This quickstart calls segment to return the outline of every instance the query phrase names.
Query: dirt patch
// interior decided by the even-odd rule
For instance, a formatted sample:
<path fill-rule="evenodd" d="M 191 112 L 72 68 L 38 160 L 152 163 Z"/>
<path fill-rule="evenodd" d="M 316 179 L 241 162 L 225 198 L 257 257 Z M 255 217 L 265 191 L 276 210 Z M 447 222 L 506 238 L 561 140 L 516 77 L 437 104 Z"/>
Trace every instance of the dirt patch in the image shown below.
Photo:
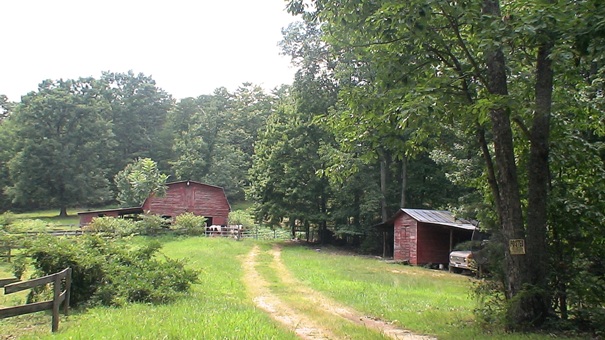
<path fill-rule="evenodd" d="M 247 290 L 257 307 L 263 310 L 273 318 L 287 328 L 295 332 L 300 338 L 312 340 L 325 339 L 334 339 L 336 338 L 330 331 L 319 326 L 312 319 L 305 315 L 297 312 L 291 308 L 270 291 L 268 282 L 256 271 L 257 257 L 260 251 L 256 245 L 246 257 L 244 263 L 244 282 Z"/>
<path fill-rule="evenodd" d="M 312 317 L 296 311 L 281 300 L 276 295 L 271 293 L 268 282 L 256 271 L 257 256 L 261 250 L 255 246 L 248 255 L 244 266 L 245 270 L 245 284 L 248 290 L 257 306 L 265 311 L 274 319 L 281 323 L 286 327 L 295 331 L 298 336 L 304 339 L 337 339 L 330 330 L 320 326 L 313 321 Z M 401 328 L 389 322 L 365 315 L 326 296 L 304 285 L 293 276 L 286 267 L 281 259 L 281 249 L 278 245 L 270 251 L 273 257 L 271 267 L 282 281 L 290 287 L 295 287 L 297 295 L 303 296 L 311 303 L 318 306 L 324 311 L 333 315 L 347 320 L 358 325 L 375 330 L 392 339 L 402 339 L 425 340 L 434 338 L 416 334 Z M 298 327 L 302 324 L 307 327 Z"/>

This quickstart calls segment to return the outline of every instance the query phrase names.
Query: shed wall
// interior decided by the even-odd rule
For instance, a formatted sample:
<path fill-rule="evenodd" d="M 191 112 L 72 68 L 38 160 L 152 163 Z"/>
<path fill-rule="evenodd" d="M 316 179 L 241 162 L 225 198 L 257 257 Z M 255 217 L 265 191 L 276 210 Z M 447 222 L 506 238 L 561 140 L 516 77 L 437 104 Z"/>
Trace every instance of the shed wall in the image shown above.
<path fill-rule="evenodd" d="M 406 261 L 416 266 L 418 259 L 418 249 L 417 245 L 418 231 L 418 222 L 406 214 L 401 214 L 394 222 L 394 244 L 393 257 L 395 261 Z"/>
<path fill-rule="evenodd" d="M 437 225 L 423 223 L 419 223 L 418 230 L 418 260 L 416 264 L 422 265 L 431 263 L 438 264 L 445 264 L 449 262 L 450 244 L 450 228 Z"/>

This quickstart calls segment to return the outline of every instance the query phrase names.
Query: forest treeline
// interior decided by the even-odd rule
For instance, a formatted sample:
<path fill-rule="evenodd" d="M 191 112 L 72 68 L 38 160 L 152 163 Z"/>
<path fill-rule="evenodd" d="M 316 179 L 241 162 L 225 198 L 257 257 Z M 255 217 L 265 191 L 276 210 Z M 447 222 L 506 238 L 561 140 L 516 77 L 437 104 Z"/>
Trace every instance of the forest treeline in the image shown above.
<path fill-rule="evenodd" d="M 499 244 L 499 283 L 486 290 L 501 305 L 482 310 L 512 330 L 540 328 L 557 319 L 557 327 L 597 328 L 605 323 L 605 7 L 599 0 L 502 2 L 497 0 L 450 1 L 336 0 L 288 0 L 288 11 L 302 19 L 285 28 L 281 48 L 298 70 L 294 82 L 269 91 L 248 83 L 232 92 L 222 87 L 207 95 L 176 100 L 143 74 L 104 72 L 100 79 L 48 80 L 13 104 L 3 99 L 0 129 L 0 180 L 2 209 L 103 205 L 116 199 L 114 176 L 137 159 L 150 158 L 170 180 L 194 180 L 224 187 L 231 202 L 246 200 L 254 202 L 256 217 L 262 223 L 312 231 L 320 241 L 340 240 L 371 250 L 376 244 L 371 226 L 385 220 L 401 207 L 451 210 L 458 216 L 479 221 L 482 229 L 491 231 L 493 244 Z M 525 256 L 512 255 L 506 244 L 522 238 L 526 246 Z"/>
<path fill-rule="evenodd" d="M 100 79 L 90 78 L 42 81 L 37 91 L 25 94 L 17 104 L 3 100 L 1 165 L 2 177 L 2 210 L 25 210 L 43 208 L 94 207 L 117 203 L 137 204 L 119 197 L 127 189 L 119 187 L 126 172 L 134 166 L 149 165 L 150 169 L 138 172 L 148 176 L 153 171 L 162 174 L 162 181 L 193 180 L 224 187 L 230 202 L 255 201 L 259 221 L 277 226 L 285 220 L 294 221 L 296 229 L 309 230 L 329 227 L 330 233 L 344 236 L 358 244 L 367 233 L 367 227 L 380 222 L 383 204 L 388 215 L 400 207 L 403 195 L 415 207 L 445 207 L 471 191 L 448 180 L 444 168 L 436 163 L 425 151 L 409 162 L 399 159 L 385 151 L 376 154 L 376 159 L 358 160 L 355 169 L 344 163 L 341 180 L 326 173 L 340 161 L 334 153 L 340 148 L 335 136 L 320 119 L 336 101 L 336 91 L 323 89 L 321 84 L 302 79 L 294 85 L 284 85 L 271 91 L 246 82 L 232 92 L 220 87 L 211 94 L 177 100 L 156 85 L 152 78 L 143 74 L 104 72 Z"/>

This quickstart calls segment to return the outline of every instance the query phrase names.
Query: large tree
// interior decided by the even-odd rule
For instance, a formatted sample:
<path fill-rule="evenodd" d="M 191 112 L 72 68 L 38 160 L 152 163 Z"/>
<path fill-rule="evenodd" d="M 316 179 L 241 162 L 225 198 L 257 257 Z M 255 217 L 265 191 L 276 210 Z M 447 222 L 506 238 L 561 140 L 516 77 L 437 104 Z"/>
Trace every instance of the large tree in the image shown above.
<path fill-rule="evenodd" d="M 165 141 L 167 136 L 162 134 L 167 115 L 174 103 L 171 96 L 166 92 L 157 86 L 156 82 L 152 78 L 141 73 L 137 74 L 131 71 L 124 73 L 104 72 L 100 80 L 104 85 L 104 95 L 111 106 L 110 114 L 113 124 L 113 130 L 117 144 L 116 144 L 112 170 L 116 173 L 129 163 L 138 158 L 145 157 L 161 160 L 168 158 L 170 153 L 170 143 Z M 159 161 L 161 168 L 167 167 L 166 163 Z"/>
<path fill-rule="evenodd" d="M 7 194 L 11 197 L 14 203 L 42 207 L 60 206 L 60 215 L 65 216 L 67 207 L 71 206 L 104 202 L 109 198 L 107 175 L 107 157 L 113 145 L 112 125 L 106 118 L 110 107 L 101 94 L 98 82 L 90 78 L 75 80 L 44 81 L 39 86 L 38 91 L 24 95 L 10 118 L 14 136 L 18 136 L 13 142 L 13 153 L 8 165 L 10 176 L 10 184 L 6 189 Z"/>
<path fill-rule="evenodd" d="M 264 128 L 267 117 L 272 110 L 272 101 L 274 96 L 266 94 L 260 87 L 245 83 L 232 94 L 224 88 L 217 88 L 212 95 L 203 95 L 196 98 L 188 98 L 181 100 L 170 114 L 167 129 L 173 137 L 173 152 L 174 158 L 171 162 L 176 177 L 182 179 L 191 179 L 205 182 L 224 187 L 229 198 L 236 201 L 244 199 L 244 188 L 247 184 L 247 172 L 251 165 L 253 146 L 259 132 Z"/>
<path fill-rule="evenodd" d="M 0 122 L 9 116 L 13 103 L 11 103 L 6 95 L 0 95 Z"/>
<path fill-rule="evenodd" d="M 312 121 L 312 116 L 296 110 L 293 99 L 285 100 L 269 119 L 266 129 L 261 132 L 255 147 L 255 154 L 250 172 L 251 185 L 248 193 L 257 204 L 257 219 L 276 225 L 287 219 L 294 238 L 296 229 L 309 231 L 312 226 L 320 231 L 320 240 L 324 240 L 327 216 L 327 205 L 329 198 L 329 187 L 325 176 L 318 176 L 317 171 L 324 167 L 324 162 L 319 151 L 328 134 Z"/>
<path fill-rule="evenodd" d="M 13 143 L 16 139 L 13 134 L 12 124 L 8 118 L 12 110 L 12 103 L 9 102 L 7 97 L 3 95 L 0 95 L 0 212 L 2 212 L 10 209 L 10 199 L 5 194 L 3 189 L 10 184 L 9 179 L 8 162 L 12 157 L 13 152 L 12 147 Z"/>
<path fill-rule="evenodd" d="M 114 181 L 118 190 L 117 197 L 118 202 L 124 207 L 140 207 L 144 202 L 152 193 L 158 196 L 163 196 L 166 191 L 166 182 L 169 176 L 160 172 L 156 162 L 148 158 L 141 158 L 129 164 L 115 176 Z"/>
<path fill-rule="evenodd" d="M 188 98 L 178 103 L 171 115 L 183 122 L 180 127 L 175 126 L 174 140 L 173 149 L 175 158 L 171 163 L 177 178 L 184 180 L 188 179 L 206 182 L 216 185 L 224 185 L 225 183 L 210 182 L 207 177 L 212 175 L 216 169 L 217 154 L 225 144 L 225 139 L 230 130 L 231 110 L 231 96 L 225 88 L 217 88 L 212 95 L 203 95 L 196 98 Z"/>
<path fill-rule="evenodd" d="M 381 129 L 404 136 L 403 128 L 414 121 L 414 132 L 409 135 L 411 145 L 420 145 L 429 136 L 437 136 L 441 129 L 460 129 L 474 145 L 484 162 L 484 185 L 490 189 L 490 198 L 497 215 L 506 246 L 505 277 L 505 292 L 509 302 L 507 322 L 511 330 L 540 326 L 550 312 L 551 289 L 548 285 L 548 212 L 550 169 L 550 130 L 552 122 L 555 75 L 553 60 L 563 65 L 559 70 L 562 82 L 572 72 L 580 72 L 576 64 L 570 62 L 573 43 L 584 42 L 592 52 L 597 46 L 591 39 L 600 31 L 587 29 L 568 13 L 578 13 L 582 17 L 599 8 L 592 0 L 573 3 L 553 1 L 501 2 L 494 0 L 459 1 L 343 1 L 321 0 L 311 1 L 291 0 L 288 9 L 320 27 L 335 56 L 350 70 L 356 70 L 353 87 L 346 93 L 341 92 L 341 99 L 359 109 L 348 116 L 348 123 L 340 126 L 369 125 L 368 131 Z M 508 246 L 511 240 L 524 240 L 524 255 L 514 254 Z M 373 98 L 362 98 L 369 88 Z M 594 15 L 595 22 L 602 22 L 602 16 Z"/>

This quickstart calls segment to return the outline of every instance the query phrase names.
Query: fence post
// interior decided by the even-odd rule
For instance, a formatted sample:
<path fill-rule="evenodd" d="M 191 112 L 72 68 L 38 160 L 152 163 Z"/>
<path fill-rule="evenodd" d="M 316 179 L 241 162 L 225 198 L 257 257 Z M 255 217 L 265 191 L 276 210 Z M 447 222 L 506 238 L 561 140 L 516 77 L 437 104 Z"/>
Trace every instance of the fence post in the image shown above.
<path fill-rule="evenodd" d="M 67 317 L 70 303 L 71 286 L 72 270 L 72 269 L 73 268 L 69 267 L 65 278 L 65 289 L 66 287 L 65 294 L 64 309 L 64 313 Z"/>
<path fill-rule="evenodd" d="M 52 332 L 58 332 L 59 320 L 60 295 L 61 291 L 61 278 L 58 274 L 54 278 L 53 296 L 52 313 Z"/>
<path fill-rule="evenodd" d="M 5 294 L 9 294 L 47 284 L 53 284 L 53 297 L 52 301 L 45 301 L 11 307 L 0 308 L 0 318 L 4 318 L 47 310 L 52 310 L 52 332 L 57 332 L 59 327 L 59 314 L 61 303 L 65 303 L 64 308 L 65 315 L 67 315 L 70 301 L 71 281 L 72 268 L 67 268 L 60 272 L 27 281 L 19 282 L 18 278 L 10 279 L 0 279 L 0 287 L 4 287 Z M 65 291 L 63 291 L 62 282 L 65 277 Z"/>

